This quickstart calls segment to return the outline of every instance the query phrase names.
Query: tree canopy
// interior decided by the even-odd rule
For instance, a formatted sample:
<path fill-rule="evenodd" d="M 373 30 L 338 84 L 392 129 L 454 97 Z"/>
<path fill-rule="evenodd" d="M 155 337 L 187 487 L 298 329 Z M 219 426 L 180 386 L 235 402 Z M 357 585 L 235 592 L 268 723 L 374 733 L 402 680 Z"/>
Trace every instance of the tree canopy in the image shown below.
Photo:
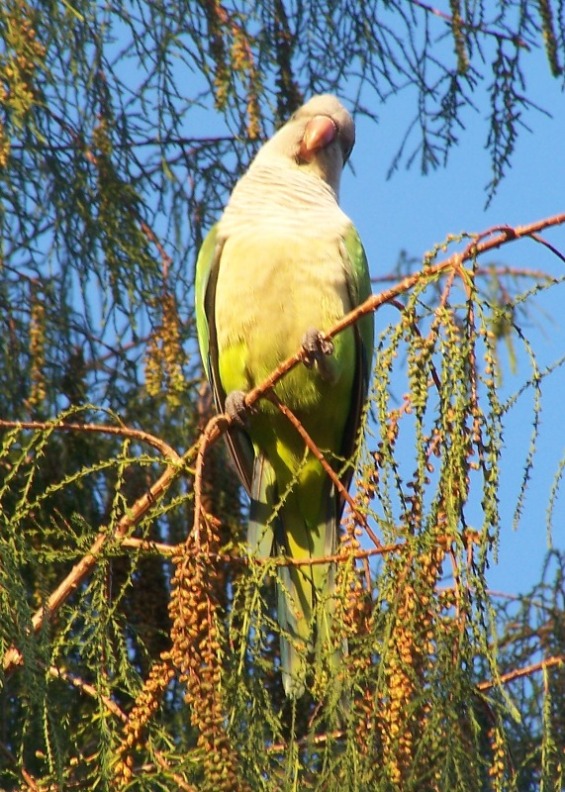
<path fill-rule="evenodd" d="M 538 107 L 525 78 L 529 58 L 540 49 L 547 58 L 547 79 L 564 83 L 565 11 L 562 2 L 409 2 L 168 0 L 103 5 L 85 0 L 5 0 L 0 11 L 0 620 L 0 789 L 269 790 L 559 790 L 565 782 L 565 553 L 555 548 L 534 591 L 518 600 L 499 599 L 487 589 L 486 570 L 495 553 L 500 522 L 499 479 L 508 417 L 523 394 L 530 394 L 532 450 L 541 430 L 540 398 L 562 370 L 563 358 L 540 367 L 529 334 L 529 307 L 550 290 L 562 289 L 564 253 L 547 239 L 547 230 L 565 222 L 562 212 L 521 227 L 489 229 L 484 235 L 451 237 L 409 268 L 402 260 L 362 310 L 391 306 L 395 317 L 378 337 L 370 411 L 339 548 L 340 637 L 349 641 L 341 699 L 322 683 L 293 704 L 282 693 L 272 577 L 283 558 L 250 559 L 244 542 L 247 507 L 221 441 L 227 421 L 214 415 L 195 344 L 193 265 L 204 235 L 261 142 L 311 93 L 338 92 L 357 116 L 375 119 L 390 98 L 405 91 L 415 108 L 389 170 L 408 164 L 426 171 L 447 165 L 480 94 L 489 98 L 483 140 L 491 159 L 490 196 L 511 168 L 515 144 Z M 543 272 L 512 267 L 512 249 L 524 237 L 548 248 L 562 272 Z M 510 397 L 501 392 L 501 347 L 522 349 L 530 364 Z M 564 460 L 555 472 L 547 513 L 557 525 Z M 517 511 L 535 458 L 528 451 Z M 510 264 L 491 263 L 500 249 Z"/>

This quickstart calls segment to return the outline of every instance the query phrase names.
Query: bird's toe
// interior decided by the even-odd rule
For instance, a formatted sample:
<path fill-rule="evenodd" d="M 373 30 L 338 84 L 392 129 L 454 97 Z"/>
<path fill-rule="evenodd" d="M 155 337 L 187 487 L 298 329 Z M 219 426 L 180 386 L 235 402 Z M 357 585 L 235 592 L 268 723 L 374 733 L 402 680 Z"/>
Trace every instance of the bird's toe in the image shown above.
<path fill-rule="evenodd" d="M 311 328 L 305 332 L 302 342 L 302 347 L 305 353 L 304 364 L 308 367 L 312 367 L 316 362 L 321 363 L 325 356 L 331 355 L 334 350 L 334 346 L 332 340 L 325 337 L 323 333 L 315 328 Z"/>

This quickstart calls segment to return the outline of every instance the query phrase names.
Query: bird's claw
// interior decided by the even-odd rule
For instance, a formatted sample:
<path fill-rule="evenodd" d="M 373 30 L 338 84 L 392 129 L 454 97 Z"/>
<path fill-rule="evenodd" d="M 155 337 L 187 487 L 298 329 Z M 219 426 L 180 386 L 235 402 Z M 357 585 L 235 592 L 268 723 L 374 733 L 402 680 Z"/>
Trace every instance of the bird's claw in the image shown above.
<path fill-rule="evenodd" d="M 246 396 L 246 392 L 241 390 L 237 390 L 229 393 L 225 400 L 224 408 L 225 412 L 234 423 L 240 426 L 244 426 L 246 421 L 246 415 L 252 408 L 248 407 L 245 401 Z"/>
<path fill-rule="evenodd" d="M 304 352 L 304 364 L 309 368 L 313 367 L 316 362 L 323 364 L 324 357 L 331 355 L 335 349 L 332 340 L 325 338 L 324 334 L 315 328 L 311 328 L 305 334 L 302 343 L 302 348 Z"/>

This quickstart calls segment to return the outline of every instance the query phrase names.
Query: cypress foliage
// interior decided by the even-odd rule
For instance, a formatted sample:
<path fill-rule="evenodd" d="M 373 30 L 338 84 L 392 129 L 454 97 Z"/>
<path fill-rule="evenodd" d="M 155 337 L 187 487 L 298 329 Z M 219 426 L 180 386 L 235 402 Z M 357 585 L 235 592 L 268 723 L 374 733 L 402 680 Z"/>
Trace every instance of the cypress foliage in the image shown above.
<path fill-rule="evenodd" d="M 391 307 L 377 340 L 374 380 L 356 472 L 353 507 L 346 509 L 338 555 L 337 641 L 348 641 L 340 691 L 319 673 L 316 688 L 294 703 L 285 699 L 280 678 L 273 581 L 280 559 L 250 559 L 245 544 L 246 507 L 221 439 L 226 421 L 214 418 L 195 346 L 193 264 L 202 239 L 261 140 L 309 94 L 322 91 L 383 99 L 406 86 L 416 91 L 415 117 L 390 168 L 416 161 L 424 171 L 442 165 L 458 140 L 462 111 L 480 89 L 487 92 L 491 112 L 484 140 L 492 158 L 491 195 L 508 170 L 523 117 L 537 105 L 523 87 L 523 70 L 532 50 L 541 49 L 548 59 L 548 79 L 562 75 L 565 35 L 562 4 L 546 2 L 451 3 L 445 13 L 424 2 L 238 2 L 194 0 L 98 4 L 83 0 L 5 0 L 0 9 L 0 686 L 0 790 L 256 790 L 559 790 L 564 785 L 565 699 L 564 557 L 558 547 L 549 555 L 539 585 L 516 601 L 496 597 L 486 587 L 486 570 L 497 549 L 505 432 L 518 400 L 531 396 L 531 439 L 514 508 L 519 520 L 541 436 L 544 394 L 554 388 L 564 360 L 541 364 L 528 336 L 532 307 L 547 291 L 562 288 L 563 278 L 491 263 L 490 252 L 503 246 L 508 257 L 523 238 L 545 243 L 545 229 L 565 222 L 563 214 L 524 227 L 449 238 L 411 267 L 400 266 L 363 310 Z M 530 363 L 514 396 L 501 387 L 504 359 L 512 368 L 518 355 Z M 548 491 L 548 525 L 557 525 L 564 465 L 561 460 Z M 355 110 L 375 115 L 358 100 Z"/>

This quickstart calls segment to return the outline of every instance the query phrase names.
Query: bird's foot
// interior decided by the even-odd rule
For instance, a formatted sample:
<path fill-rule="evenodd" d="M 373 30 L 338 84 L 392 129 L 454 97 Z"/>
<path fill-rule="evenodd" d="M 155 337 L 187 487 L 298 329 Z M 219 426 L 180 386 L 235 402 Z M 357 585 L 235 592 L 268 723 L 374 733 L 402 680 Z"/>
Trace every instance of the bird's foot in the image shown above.
<path fill-rule="evenodd" d="M 224 407 L 225 413 L 229 416 L 233 423 L 240 426 L 244 426 L 246 422 L 246 414 L 253 411 L 245 402 L 246 392 L 241 390 L 237 390 L 229 393 L 226 398 Z"/>
<path fill-rule="evenodd" d="M 325 366 L 325 358 L 333 353 L 334 349 L 333 343 L 331 339 L 326 339 L 323 333 L 315 328 L 308 329 L 303 338 L 302 345 L 305 355 L 303 363 L 309 368 L 313 367 L 317 362 L 322 370 Z"/>

